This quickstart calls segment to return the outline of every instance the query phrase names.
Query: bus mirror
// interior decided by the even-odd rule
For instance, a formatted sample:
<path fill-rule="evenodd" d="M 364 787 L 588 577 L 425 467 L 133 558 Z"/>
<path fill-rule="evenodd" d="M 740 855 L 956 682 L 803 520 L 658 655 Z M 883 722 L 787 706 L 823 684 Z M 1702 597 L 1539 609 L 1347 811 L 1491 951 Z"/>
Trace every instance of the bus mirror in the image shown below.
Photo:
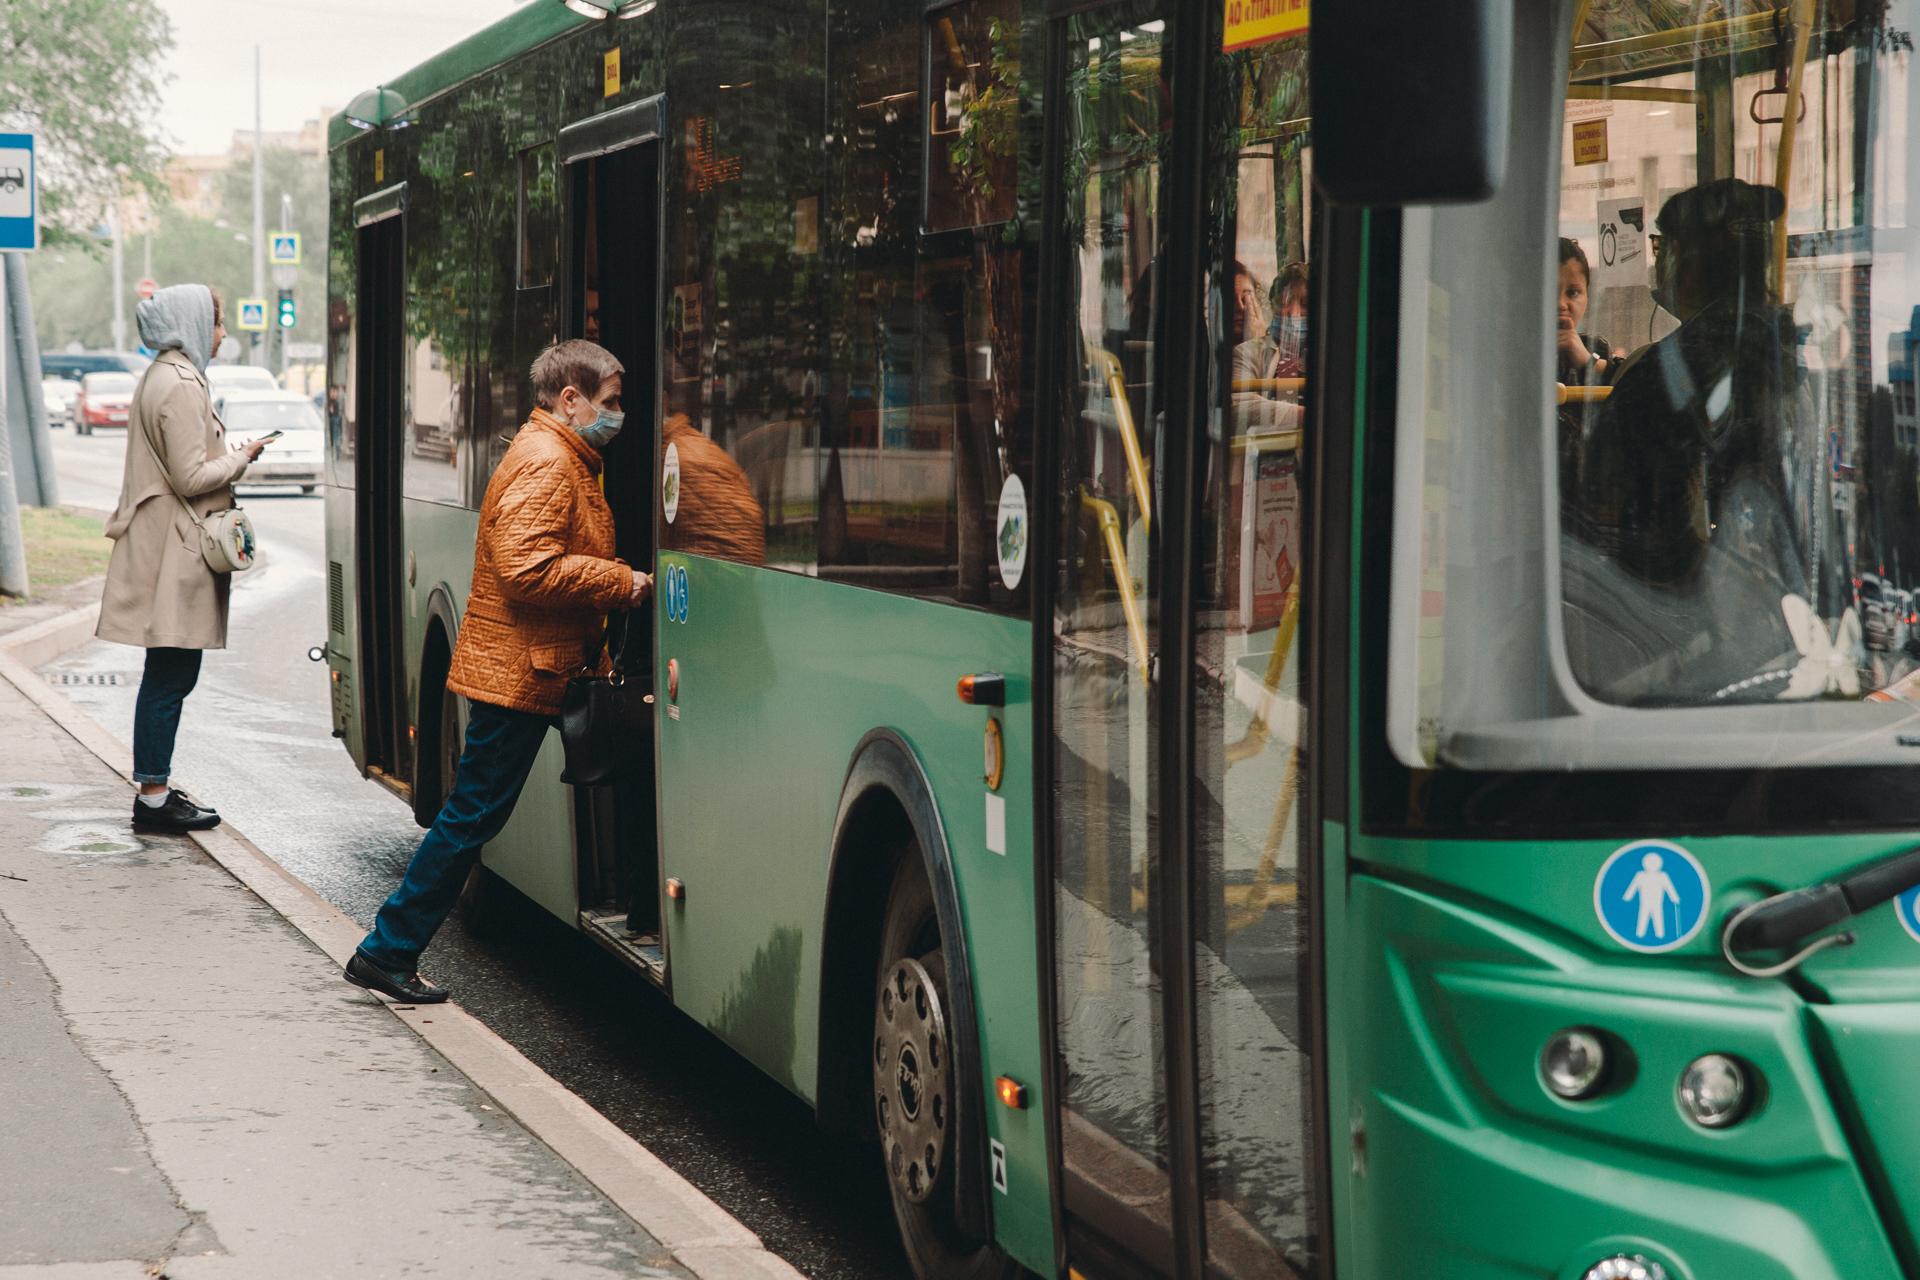
<path fill-rule="evenodd" d="M 1466 0 L 1440 9 L 1408 0 L 1370 0 L 1366 2 L 1315 5 L 1310 48 L 1316 176 L 1328 197 L 1337 203 L 1380 206 L 1473 202 L 1490 198 L 1503 180 L 1507 157 L 1516 0 Z"/>

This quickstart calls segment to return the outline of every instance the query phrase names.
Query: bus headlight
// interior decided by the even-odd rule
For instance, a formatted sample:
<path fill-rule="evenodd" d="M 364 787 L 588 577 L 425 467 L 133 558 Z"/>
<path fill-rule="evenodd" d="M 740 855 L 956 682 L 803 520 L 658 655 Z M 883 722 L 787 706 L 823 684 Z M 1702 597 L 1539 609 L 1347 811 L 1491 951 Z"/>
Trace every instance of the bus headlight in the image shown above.
<path fill-rule="evenodd" d="M 1569 1100 L 1579 1100 L 1591 1097 L 1604 1085 L 1609 1064 L 1604 1040 L 1593 1031 L 1582 1028 L 1568 1028 L 1557 1033 L 1549 1039 L 1540 1056 L 1540 1074 L 1548 1089 L 1558 1097 Z"/>
<path fill-rule="evenodd" d="M 1695 1123 L 1710 1129 L 1724 1128 L 1740 1120 L 1748 1111 L 1753 1091 L 1747 1069 L 1736 1059 L 1724 1054 L 1712 1053 L 1697 1058 L 1686 1067 L 1679 1081 L 1678 1098 L 1684 1113 Z"/>
<path fill-rule="evenodd" d="M 1583 1273 L 1582 1280 L 1667 1280 L 1667 1274 L 1662 1266 L 1639 1255 L 1618 1254 L 1595 1263 Z"/>

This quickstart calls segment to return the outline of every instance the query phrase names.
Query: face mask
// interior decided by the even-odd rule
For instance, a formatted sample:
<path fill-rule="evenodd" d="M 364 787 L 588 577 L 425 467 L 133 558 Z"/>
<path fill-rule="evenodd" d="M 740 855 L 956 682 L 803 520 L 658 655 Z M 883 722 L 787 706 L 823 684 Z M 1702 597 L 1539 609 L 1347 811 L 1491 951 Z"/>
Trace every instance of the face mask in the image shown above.
<path fill-rule="evenodd" d="M 1271 339 L 1278 345 L 1297 347 L 1304 343 L 1308 328 L 1308 318 L 1303 315 L 1278 315 L 1272 320 L 1269 331 Z"/>
<path fill-rule="evenodd" d="M 601 409 L 592 423 L 574 428 L 585 441 L 596 449 L 603 449 L 621 432 L 625 413 Z"/>

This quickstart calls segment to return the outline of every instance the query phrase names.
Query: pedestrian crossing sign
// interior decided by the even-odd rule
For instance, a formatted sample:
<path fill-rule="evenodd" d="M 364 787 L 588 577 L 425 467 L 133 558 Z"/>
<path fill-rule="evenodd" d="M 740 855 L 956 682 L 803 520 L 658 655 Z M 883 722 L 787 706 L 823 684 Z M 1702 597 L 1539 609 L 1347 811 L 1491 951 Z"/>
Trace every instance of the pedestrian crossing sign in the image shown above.
<path fill-rule="evenodd" d="M 300 233 L 288 232 L 271 232 L 269 242 L 269 261 L 273 266 L 298 266 L 302 261 Z"/>
<path fill-rule="evenodd" d="M 236 327 L 243 331 L 264 331 L 267 327 L 267 304 L 264 298 L 243 298 L 238 300 Z"/>

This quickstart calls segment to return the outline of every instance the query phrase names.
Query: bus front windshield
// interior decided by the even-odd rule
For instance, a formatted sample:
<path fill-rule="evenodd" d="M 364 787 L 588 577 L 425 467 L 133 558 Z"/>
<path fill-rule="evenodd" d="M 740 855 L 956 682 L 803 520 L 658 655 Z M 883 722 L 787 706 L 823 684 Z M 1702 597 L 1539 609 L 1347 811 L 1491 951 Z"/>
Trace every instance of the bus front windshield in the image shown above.
<path fill-rule="evenodd" d="M 1920 432 L 1914 396 L 1914 348 L 1920 341 L 1920 258 L 1911 223 L 1916 206 L 1910 3 L 1858 6 L 1803 0 L 1779 8 L 1746 0 L 1710 12 L 1640 1 L 1579 7 L 1578 28 L 1552 33 L 1567 70 L 1557 129 L 1558 188 L 1544 276 L 1552 292 L 1524 341 L 1543 354 L 1546 436 L 1520 442 L 1448 412 L 1458 389 L 1428 382 L 1417 436 L 1400 463 L 1416 457 L 1425 522 L 1396 551 L 1411 573 L 1396 589 L 1400 643 L 1413 668 L 1398 676 L 1398 751 L 1409 764 L 1515 768 L 1697 763 L 1703 745 L 1723 764 L 1903 759 L 1920 690 Z M 1493 566 L 1507 562 L 1506 600 L 1537 620 L 1532 637 L 1488 635 Z M 1438 264 L 1416 288 L 1432 336 L 1435 317 L 1463 306 Z M 1454 364 L 1486 337 L 1438 335 L 1425 354 Z M 1524 689 L 1488 690 L 1503 661 L 1535 675 Z M 1540 475 L 1546 491 L 1515 502 L 1492 487 Z M 1439 214 L 1431 225 L 1436 265 L 1452 232 Z M 1530 514 L 1525 540 L 1513 541 L 1515 515 Z"/>

